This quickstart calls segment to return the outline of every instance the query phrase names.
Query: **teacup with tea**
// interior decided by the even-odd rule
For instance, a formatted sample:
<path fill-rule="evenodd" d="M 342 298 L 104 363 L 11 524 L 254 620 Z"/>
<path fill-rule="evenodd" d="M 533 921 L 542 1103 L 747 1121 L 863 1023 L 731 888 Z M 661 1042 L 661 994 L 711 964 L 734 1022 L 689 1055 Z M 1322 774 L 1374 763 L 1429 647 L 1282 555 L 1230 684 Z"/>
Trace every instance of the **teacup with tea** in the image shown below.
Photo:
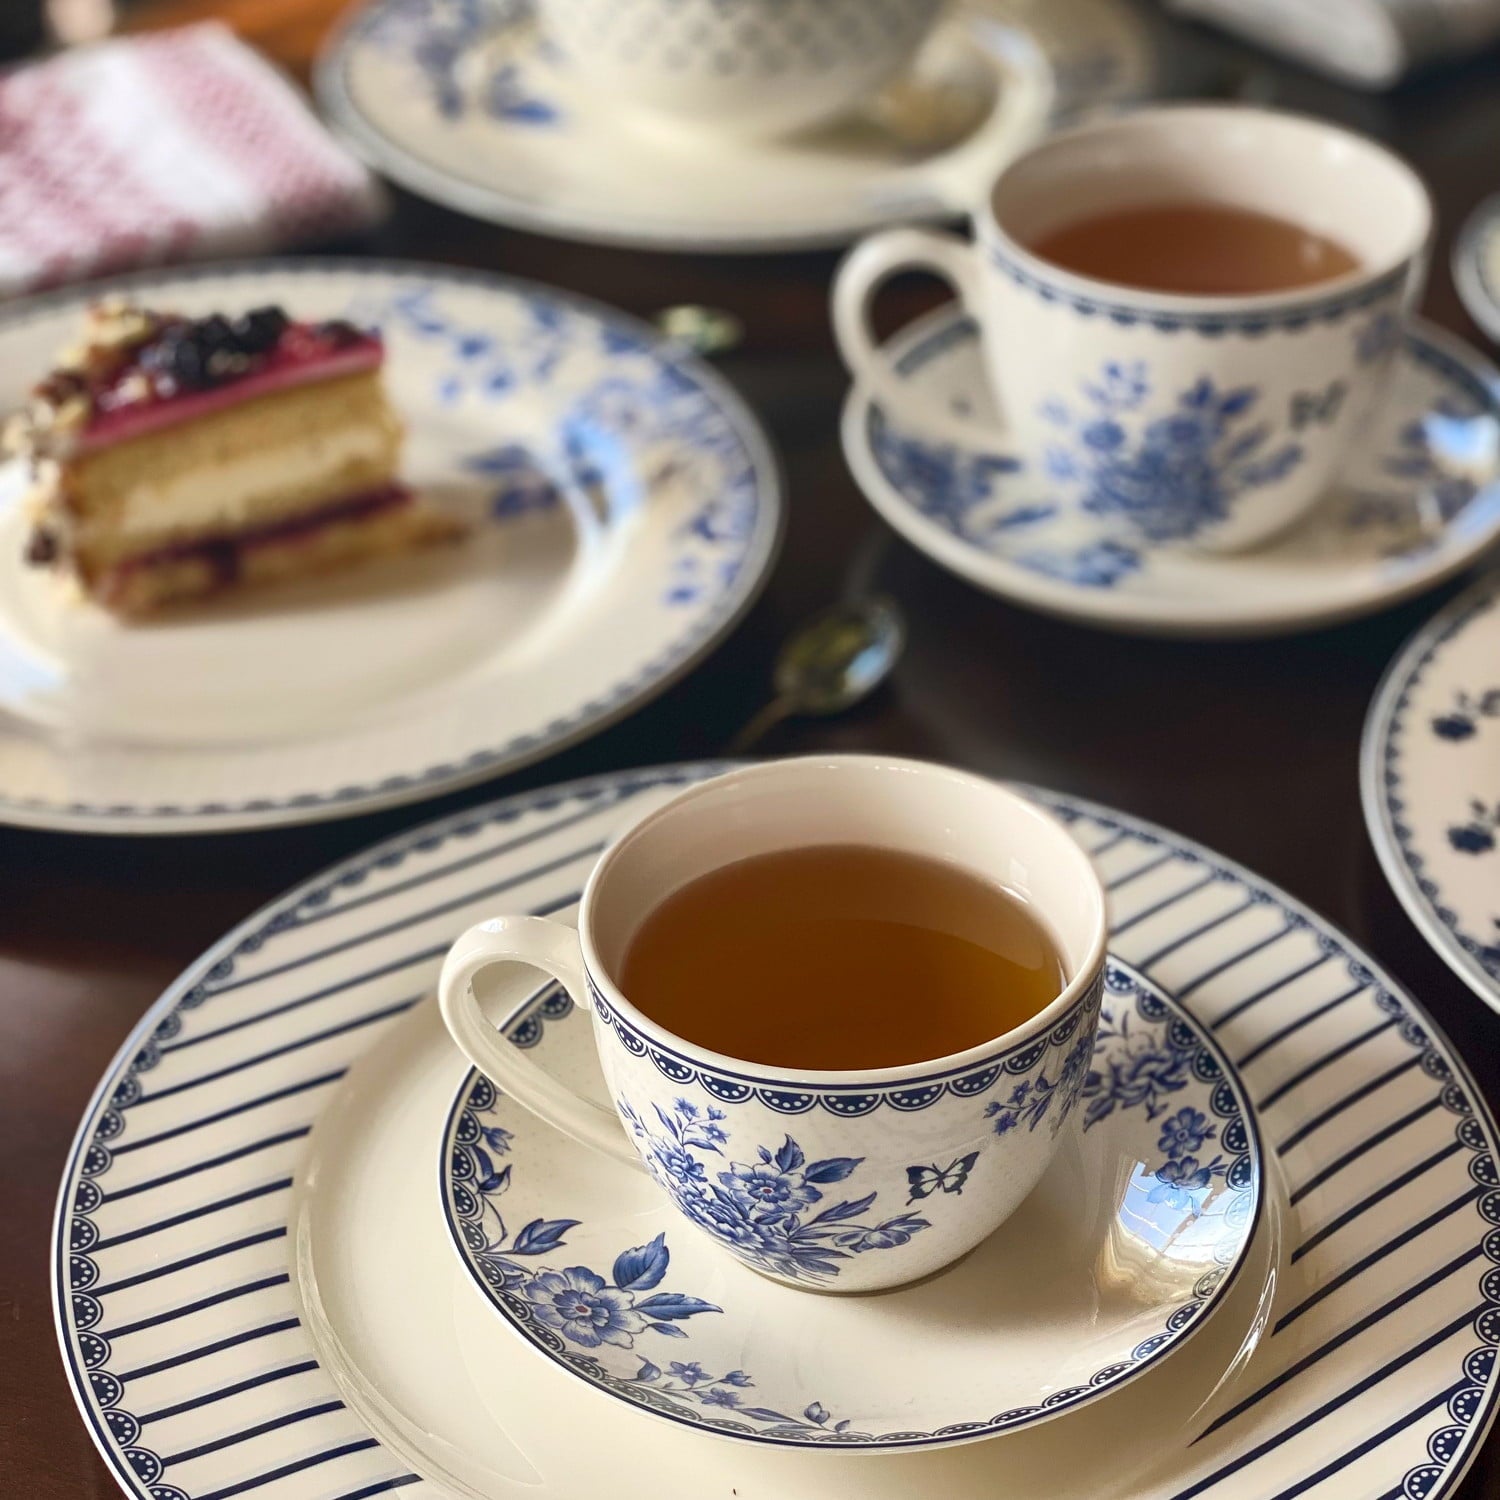
<path fill-rule="evenodd" d="M 839 271 L 833 298 L 834 324 L 846 364 L 902 424 L 935 436 L 1011 450 L 1037 482 L 1037 500 L 1079 507 L 1094 521 L 1115 521 L 1132 540 L 1232 551 L 1263 543 L 1310 511 L 1335 481 L 1383 385 L 1424 276 L 1433 212 L 1417 174 L 1382 146 L 1333 125 L 1254 107 L 1194 104 L 1155 107 L 1066 131 L 1036 146 L 1004 169 L 974 216 L 974 240 L 910 228 L 879 233 L 858 246 Z M 911 268 L 932 270 L 952 283 L 981 332 L 985 364 L 1002 425 L 984 428 L 894 379 L 869 329 L 868 306 L 884 278 Z"/>
<path fill-rule="evenodd" d="M 974 1247 L 1011 1214 L 1041 1177 L 1070 1128 L 1093 1054 L 1104 963 L 1105 897 L 1087 857 L 1058 822 L 1016 793 L 965 772 L 882 757 L 832 756 L 752 765 L 687 789 L 647 815 L 607 850 L 589 879 L 574 927 L 528 916 L 500 917 L 470 929 L 451 950 L 438 985 L 443 1018 L 462 1050 L 507 1095 L 577 1140 L 651 1173 L 683 1216 L 750 1267 L 795 1286 L 854 1292 L 893 1287 L 928 1275 Z M 540 967 L 592 1013 L 594 1037 L 613 1112 L 570 1090 L 506 1040 L 480 1012 L 472 981 L 488 967 L 509 961 Z M 989 1106 L 1019 1090 L 1030 1100 L 1025 1128 L 996 1134 Z"/>

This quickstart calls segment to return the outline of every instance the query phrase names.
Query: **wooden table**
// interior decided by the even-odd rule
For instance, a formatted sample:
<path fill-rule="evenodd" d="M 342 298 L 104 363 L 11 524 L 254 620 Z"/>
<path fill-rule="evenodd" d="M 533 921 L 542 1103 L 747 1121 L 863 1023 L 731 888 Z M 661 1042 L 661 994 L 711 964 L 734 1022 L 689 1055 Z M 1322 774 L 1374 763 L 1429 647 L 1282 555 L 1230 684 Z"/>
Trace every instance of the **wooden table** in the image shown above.
<path fill-rule="evenodd" d="M 48 1239 L 58 1176 L 79 1116 L 99 1075 L 138 1016 L 190 960 L 255 907 L 323 866 L 414 822 L 509 791 L 607 769 L 714 754 L 764 696 L 773 652 L 798 620 L 838 595 L 853 569 L 898 600 L 911 622 L 911 645 L 891 687 L 846 720 L 786 725 L 764 750 L 878 749 L 937 759 L 1074 792 L 1158 821 L 1240 861 L 1327 915 L 1366 946 L 1428 1007 L 1500 1104 L 1494 1061 L 1500 1024 L 1441 963 L 1401 912 L 1378 869 L 1363 826 L 1356 779 L 1362 716 L 1381 670 L 1408 634 L 1442 601 L 1434 596 L 1347 628 L 1258 644 L 1155 642 L 1085 630 L 1011 608 L 962 584 L 894 537 L 866 506 L 845 469 L 835 432 L 845 379 L 830 340 L 825 301 L 835 256 L 690 257 L 586 248 L 481 225 L 398 194 L 395 213 L 368 250 L 519 273 L 602 298 L 640 315 L 683 301 L 729 308 L 745 322 L 747 341 L 721 364 L 769 427 L 785 462 L 791 510 L 784 554 L 762 600 L 733 638 L 683 684 L 607 733 L 525 773 L 435 802 L 298 830 L 200 838 L 92 838 L 0 830 L 0 1136 L 7 1162 L 0 1208 L 0 1446 L 4 1492 L 21 1500 L 70 1500 L 118 1493 L 74 1410 L 55 1345 L 48 1291 Z M 1220 40 L 1155 20 L 1170 91 L 1244 96 L 1339 118 L 1393 143 L 1429 178 L 1440 206 L 1440 234 L 1426 314 L 1469 337 L 1478 336 L 1456 301 L 1445 262 L 1452 236 L 1473 204 L 1500 185 L 1500 59 L 1491 56 L 1380 99 L 1353 95 Z M 330 7 L 322 0 L 173 0 L 131 19 L 159 22 L 215 10 L 302 72 Z M 1500 1430 L 1496 1431 L 1459 1494 L 1500 1495 Z M 887 295 L 897 319 L 929 304 L 931 288 L 899 286 Z"/>

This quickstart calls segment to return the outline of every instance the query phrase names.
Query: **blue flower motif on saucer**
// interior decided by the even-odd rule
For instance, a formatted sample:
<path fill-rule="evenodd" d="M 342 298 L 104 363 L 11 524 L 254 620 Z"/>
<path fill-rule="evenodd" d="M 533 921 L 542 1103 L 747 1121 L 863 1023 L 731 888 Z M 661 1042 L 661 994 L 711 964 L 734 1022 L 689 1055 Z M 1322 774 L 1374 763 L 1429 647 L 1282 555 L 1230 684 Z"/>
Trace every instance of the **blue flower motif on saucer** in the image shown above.
<path fill-rule="evenodd" d="M 1451 742 L 1459 742 L 1471 739 L 1479 733 L 1482 721 L 1486 719 L 1500 718 L 1500 688 L 1491 687 L 1475 693 L 1460 690 L 1454 694 L 1451 707 L 1443 713 L 1433 715 L 1429 721 L 1431 730 L 1437 738 Z"/>
<path fill-rule="evenodd" d="M 466 84 L 464 62 L 483 58 L 485 41 L 515 26 L 528 7 L 520 0 L 391 0 L 374 15 L 365 32 L 374 45 L 406 65 L 437 115 L 447 122 L 459 122 L 476 111 L 499 122 L 528 126 L 550 126 L 562 118 L 558 106 L 533 79 L 531 70 L 507 55 L 492 61 L 484 75 Z"/>
<path fill-rule="evenodd" d="M 1046 453 L 1046 475 L 1090 515 L 1121 519 L 1151 542 L 1184 541 L 1229 515 L 1232 504 L 1243 493 L 1282 481 L 1302 462 L 1303 450 L 1296 442 L 1278 440 L 1272 425 L 1259 414 L 1260 391 L 1247 386 L 1222 391 L 1206 375 L 1177 395 L 1170 414 L 1149 420 L 1138 433 L 1133 429 L 1153 390 L 1144 361 L 1110 362 L 1082 388 L 1082 400 L 1050 399 L 1040 413 L 1058 432 Z"/>
<path fill-rule="evenodd" d="M 1338 383 L 1273 399 L 1269 383 L 1249 379 L 1228 384 L 1191 376 L 1164 387 L 1147 357 L 1105 361 L 1075 388 L 1041 395 L 1026 427 L 1040 458 L 1028 462 L 1011 441 L 991 388 L 977 325 L 966 315 L 944 309 L 897 336 L 887 354 L 895 379 L 911 389 L 913 409 L 856 387 L 845 406 L 844 447 L 856 479 L 873 505 L 908 541 L 952 571 L 997 595 L 1081 622 L 1145 633 L 1251 635 L 1331 623 L 1368 612 L 1455 572 L 1500 537 L 1500 376 L 1481 355 L 1422 325 L 1406 325 L 1393 350 L 1386 348 L 1393 326 L 1365 314 L 1343 336 L 1363 341 L 1370 360 L 1390 358 L 1390 379 L 1326 496 L 1300 523 L 1258 548 L 1225 556 L 1199 549 L 1214 527 L 1303 475 L 1310 461 L 1296 427 L 1331 420 L 1343 403 Z M 921 406 L 933 406 L 976 423 L 977 437 L 937 438 L 922 433 Z"/>
<path fill-rule="evenodd" d="M 875 1222 L 855 1223 L 874 1209 L 876 1192 L 850 1199 L 824 1190 L 855 1177 L 862 1158 L 841 1157 L 809 1162 L 795 1139 L 788 1134 L 776 1148 L 757 1144 L 738 1161 L 725 1125 L 726 1111 L 678 1099 L 671 1111 L 656 1107 L 656 1121 L 647 1123 L 622 1099 L 618 1107 L 637 1139 L 644 1144 L 650 1169 L 681 1210 L 698 1226 L 735 1249 L 744 1260 L 772 1274 L 795 1280 L 827 1283 L 836 1277 L 840 1262 L 852 1255 L 895 1248 L 931 1225 L 927 1219 L 904 1213 Z"/>
<path fill-rule="evenodd" d="M 1002 1069 L 969 1099 L 977 1144 L 956 1158 L 923 1156 L 906 1166 L 899 1211 L 859 1189 L 867 1164 L 858 1157 L 809 1158 L 793 1127 L 763 1141 L 739 1102 L 667 1094 L 627 1121 L 655 1179 L 600 1159 L 540 1122 L 475 1072 L 461 1084 L 443 1132 L 441 1178 L 446 1223 L 464 1266 L 490 1305 L 518 1335 L 570 1374 L 640 1411 L 756 1444 L 877 1451 L 940 1446 L 1020 1429 L 1113 1389 L 1169 1350 L 1216 1307 L 1247 1255 L 1261 1199 L 1260 1147 L 1243 1088 L 1203 1025 L 1143 978 L 1111 959 L 1103 978 L 1099 1037 L 1070 1034 L 1028 1061 L 1024 1078 Z M 960 1206 L 987 1166 L 985 1140 L 1008 1110 L 1013 1131 L 1048 1131 L 1071 1119 L 1078 1148 L 1062 1152 L 1013 1223 L 936 1277 L 869 1298 L 808 1297 L 833 1285 L 840 1261 L 907 1243 Z M 1087 1295 L 1036 1325 L 1033 1288 L 1015 1274 L 1015 1246 L 1059 1226 L 1092 1238 L 1076 1248 L 1077 1266 L 1090 1266 L 1122 1235 L 1153 1250 L 1152 1274 L 1131 1294 L 1102 1301 Z M 567 1077 L 594 1065 L 591 1026 L 575 1010 L 531 1037 L 529 1013 L 511 1026 Z M 754 1274 L 709 1237 L 778 1279 Z M 985 1357 L 985 1338 L 1017 1359 Z M 1110 1201 L 1101 1215 L 1093 1198 L 1102 1182 Z"/>
<path fill-rule="evenodd" d="M 543 296 L 525 300 L 521 325 L 511 337 L 499 338 L 448 316 L 431 286 L 416 285 L 385 299 L 362 299 L 349 307 L 349 318 L 362 325 L 398 329 L 430 346 L 439 357 L 433 394 L 441 408 L 495 407 L 494 422 L 503 429 L 509 408 L 555 396 L 545 439 L 512 437 L 463 457 L 462 470 L 493 486 L 488 507 L 490 519 L 501 523 L 556 510 L 566 503 L 582 533 L 597 527 L 597 513 L 607 511 L 613 522 L 627 520 L 660 486 L 691 483 L 706 499 L 676 529 L 660 600 L 668 608 L 691 607 L 734 587 L 758 521 L 757 474 L 743 444 L 702 384 L 639 331 L 619 323 L 602 323 Z"/>
<path fill-rule="evenodd" d="M 1450 825 L 1447 832 L 1448 842 L 1455 851 L 1469 855 L 1484 855 L 1495 851 L 1500 826 L 1500 801 L 1492 805 L 1478 798 L 1470 800 L 1467 820 Z"/>
<path fill-rule="evenodd" d="M 1186 1107 L 1163 1122 L 1158 1149 L 1170 1157 L 1199 1150 L 1205 1142 L 1213 1139 L 1217 1132 L 1217 1127 L 1211 1124 L 1203 1111 L 1190 1107 Z"/>
<path fill-rule="evenodd" d="M 1227 1168 L 1221 1157 L 1216 1157 L 1211 1163 L 1201 1165 L 1196 1157 L 1188 1156 L 1180 1160 L 1169 1159 L 1155 1170 L 1156 1185 L 1149 1192 L 1147 1201 L 1152 1204 L 1163 1203 L 1173 1208 L 1195 1212 L 1215 1177 L 1222 1177 Z"/>

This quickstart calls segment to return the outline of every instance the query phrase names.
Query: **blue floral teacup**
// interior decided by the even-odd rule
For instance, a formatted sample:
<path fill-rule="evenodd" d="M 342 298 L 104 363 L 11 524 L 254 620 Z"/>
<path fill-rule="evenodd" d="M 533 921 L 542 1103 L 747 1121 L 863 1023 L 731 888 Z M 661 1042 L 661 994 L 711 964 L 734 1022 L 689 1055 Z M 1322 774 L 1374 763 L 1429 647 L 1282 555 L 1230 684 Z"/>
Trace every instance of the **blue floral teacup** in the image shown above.
<path fill-rule="evenodd" d="M 1258 546 L 1309 512 L 1334 482 L 1382 388 L 1406 318 L 1422 287 L 1432 216 L 1428 195 L 1412 169 L 1378 145 L 1330 124 L 1240 105 L 1180 105 L 1148 109 L 1055 135 L 1009 164 L 974 215 L 974 240 L 906 228 L 865 239 L 840 269 L 832 301 L 836 333 L 850 371 L 903 423 L 958 442 L 1008 450 L 1036 480 L 1036 503 L 1067 515 L 1116 522 L 1131 543 L 1183 543 L 1215 552 Z M 1354 254 L 1357 269 L 1324 282 L 1252 295 L 1168 293 L 1094 280 L 1043 260 L 1027 246 L 1082 218 L 1129 208 L 1184 203 L 1226 204 L 1273 216 L 1330 238 Z M 959 410 L 923 407 L 912 384 L 894 379 L 870 331 L 867 306 L 882 279 L 909 269 L 928 269 L 952 282 L 982 335 L 986 368 L 1002 426 L 985 427 Z"/>
<path fill-rule="evenodd" d="M 1076 1119 L 1075 1106 L 1093 1054 L 1105 953 L 1105 895 L 1087 857 L 1060 824 L 1023 797 L 983 778 L 936 766 L 878 757 L 835 756 L 762 763 L 695 785 L 653 809 L 604 854 L 584 890 L 576 927 L 528 916 L 498 917 L 468 930 L 447 956 L 438 987 L 444 1021 L 469 1060 L 515 1100 L 575 1139 L 652 1175 L 686 1219 L 752 1268 L 793 1286 L 852 1292 L 889 1288 L 923 1277 L 969 1251 L 1002 1223 L 1034 1187 Z M 1057 997 L 1027 1023 L 965 1052 L 899 1067 L 854 1072 L 787 1070 L 721 1056 L 665 1030 L 636 1009 L 614 980 L 632 936 L 655 907 L 685 884 L 737 860 L 789 847 L 853 843 L 899 849 L 960 865 L 1012 891 L 1048 924 L 1063 956 L 1067 982 Z M 594 1038 L 614 1112 L 586 1099 L 544 1072 L 486 1021 L 471 987 L 476 974 L 504 961 L 533 965 L 553 976 L 592 1017 Z M 848 1007 L 850 1028 L 860 1025 L 857 996 L 829 996 L 829 1003 Z"/>

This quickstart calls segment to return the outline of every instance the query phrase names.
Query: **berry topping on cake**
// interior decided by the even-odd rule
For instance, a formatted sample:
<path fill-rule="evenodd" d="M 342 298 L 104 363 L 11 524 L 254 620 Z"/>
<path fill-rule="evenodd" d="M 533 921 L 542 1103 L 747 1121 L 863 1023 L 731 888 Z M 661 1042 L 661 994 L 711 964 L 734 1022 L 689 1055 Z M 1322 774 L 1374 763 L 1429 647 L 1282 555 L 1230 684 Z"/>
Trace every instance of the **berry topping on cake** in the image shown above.
<path fill-rule="evenodd" d="M 111 300 L 89 309 L 79 341 L 34 388 L 30 402 L 6 430 L 7 445 L 28 465 L 32 522 L 26 561 L 73 574 L 91 598 L 120 614 L 137 614 L 176 599 L 297 576 L 455 536 L 454 523 L 399 483 L 401 424 L 381 389 L 381 339 L 343 320 L 298 321 L 273 304 L 194 318 Z"/>

